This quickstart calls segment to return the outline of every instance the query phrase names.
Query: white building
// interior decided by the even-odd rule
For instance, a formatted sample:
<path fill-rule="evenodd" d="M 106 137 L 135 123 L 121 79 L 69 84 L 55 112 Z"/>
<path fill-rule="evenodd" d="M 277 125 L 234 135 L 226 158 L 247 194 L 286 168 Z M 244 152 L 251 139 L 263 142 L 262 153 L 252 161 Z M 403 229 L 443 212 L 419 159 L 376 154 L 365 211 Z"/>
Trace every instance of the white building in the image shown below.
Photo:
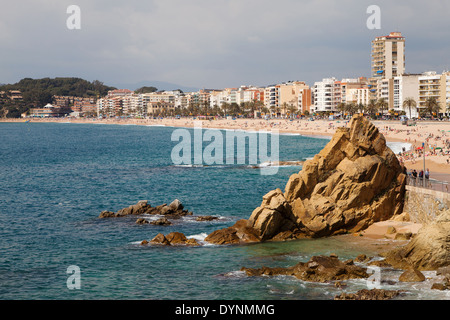
<path fill-rule="evenodd" d="M 341 101 L 341 96 L 340 83 L 334 78 L 326 78 L 321 81 L 314 84 L 313 93 L 314 91 L 314 103 L 312 111 L 317 112 L 333 112 L 337 111 L 337 106 Z"/>

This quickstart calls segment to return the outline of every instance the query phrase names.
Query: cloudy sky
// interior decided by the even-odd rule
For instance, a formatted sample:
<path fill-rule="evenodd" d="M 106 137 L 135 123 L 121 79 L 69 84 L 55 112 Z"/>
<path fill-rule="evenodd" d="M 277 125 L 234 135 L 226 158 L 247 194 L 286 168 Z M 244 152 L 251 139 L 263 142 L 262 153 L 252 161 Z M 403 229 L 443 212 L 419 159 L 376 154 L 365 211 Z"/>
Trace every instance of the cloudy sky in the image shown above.
<path fill-rule="evenodd" d="M 0 12 L 0 83 L 14 83 L 25 77 L 37 78 L 48 77 L 80 77 L 91 81 L 97 79 L 109 85 L 129 86 L 147 81 L 163 81 L 196 88 L 221 88 L 245 85 L 266 85 L 292 80 L 305 81 L 311 85 L 325 77 L 345 78 L 370 75 L 370 44 L 374 37 L 388 34 L 392 31 L 401 31 L 406 38 L 406 72 L 417 73 L 430 70 L 440 72 L 450 68 L 450 0 L 369 1 L 363 0 L 279 0 L 275 1 L 259 0 L 68 0 L 3 0 Z M 81 11 L 81 30 L 67 29 L 67 8 L 71 5 L 78 5 Z M 368 5 L 378 5 L 381 10 L 381 30 L 367 29 Z"/>

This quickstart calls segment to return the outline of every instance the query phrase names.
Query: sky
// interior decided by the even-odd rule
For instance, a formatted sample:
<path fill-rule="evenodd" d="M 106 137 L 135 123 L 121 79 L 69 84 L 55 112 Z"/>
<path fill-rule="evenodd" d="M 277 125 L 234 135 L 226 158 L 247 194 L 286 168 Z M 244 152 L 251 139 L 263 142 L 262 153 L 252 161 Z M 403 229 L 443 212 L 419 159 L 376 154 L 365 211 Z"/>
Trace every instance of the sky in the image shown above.
<path fill-rule="evenodd" d="M 363 0 L 316 0 L 312 1 L 292 0 L 121 0 L 21 0 L 17 1 L 3 0 L 0 12 L 0 83 L 14 83 L 23 78 L 66 77 L 79 77 L 90 81 L 99 80 L 108 85 L 131 89 L 133 85 L 151 84 L 155 80 L 189 87 L 216 89 L 246 85 L 264 86 L 293 80 L 304 81 L 310 85 L 326 77 L 351 78 L 370 75 L 370 58 L 371 42 L 375 37 L 386 35 L 393 31 L 400 31 L 406 37 L 406 73 L 419 73 L 432 70 L 439 72 L 450 69 L 450 0 L 369 1 Z M 380 29 L 369 29 L 366 22 L 372 15 L 366 11 L 371 4 L 380 7 Z M 74 21 L 73 11 L 66 13 L 69 5 L 77 5 L 80 10 L 80 29 L 68 29 L 67 21 Z"/>

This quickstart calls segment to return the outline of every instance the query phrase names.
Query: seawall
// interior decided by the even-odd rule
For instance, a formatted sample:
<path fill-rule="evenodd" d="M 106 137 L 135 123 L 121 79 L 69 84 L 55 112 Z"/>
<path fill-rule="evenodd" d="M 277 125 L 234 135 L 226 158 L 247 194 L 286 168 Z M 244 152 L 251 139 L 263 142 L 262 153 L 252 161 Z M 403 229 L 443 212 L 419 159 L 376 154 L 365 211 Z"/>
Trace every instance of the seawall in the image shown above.
<path fill-rule="evenodd" d="M 439 213 L 450 208 L 450 193 L 435 190 L 416 187 L 407 185 L 406 187 L 405 204 L 404 211 L 409 214 L 412 221 L 418 223 L 425 224 L 434 220 Z"/>

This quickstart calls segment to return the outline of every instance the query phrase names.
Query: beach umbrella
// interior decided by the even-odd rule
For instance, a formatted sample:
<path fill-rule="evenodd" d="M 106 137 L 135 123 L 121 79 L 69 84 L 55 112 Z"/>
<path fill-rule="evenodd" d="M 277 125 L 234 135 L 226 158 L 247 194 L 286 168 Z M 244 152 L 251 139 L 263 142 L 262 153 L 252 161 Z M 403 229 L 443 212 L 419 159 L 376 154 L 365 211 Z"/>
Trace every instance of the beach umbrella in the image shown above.
<path fill-rule="evenodd" d="M 422 150 L 423 148 L 424 147 L 420 147 L 416 148 L 416 150 Z"/>

